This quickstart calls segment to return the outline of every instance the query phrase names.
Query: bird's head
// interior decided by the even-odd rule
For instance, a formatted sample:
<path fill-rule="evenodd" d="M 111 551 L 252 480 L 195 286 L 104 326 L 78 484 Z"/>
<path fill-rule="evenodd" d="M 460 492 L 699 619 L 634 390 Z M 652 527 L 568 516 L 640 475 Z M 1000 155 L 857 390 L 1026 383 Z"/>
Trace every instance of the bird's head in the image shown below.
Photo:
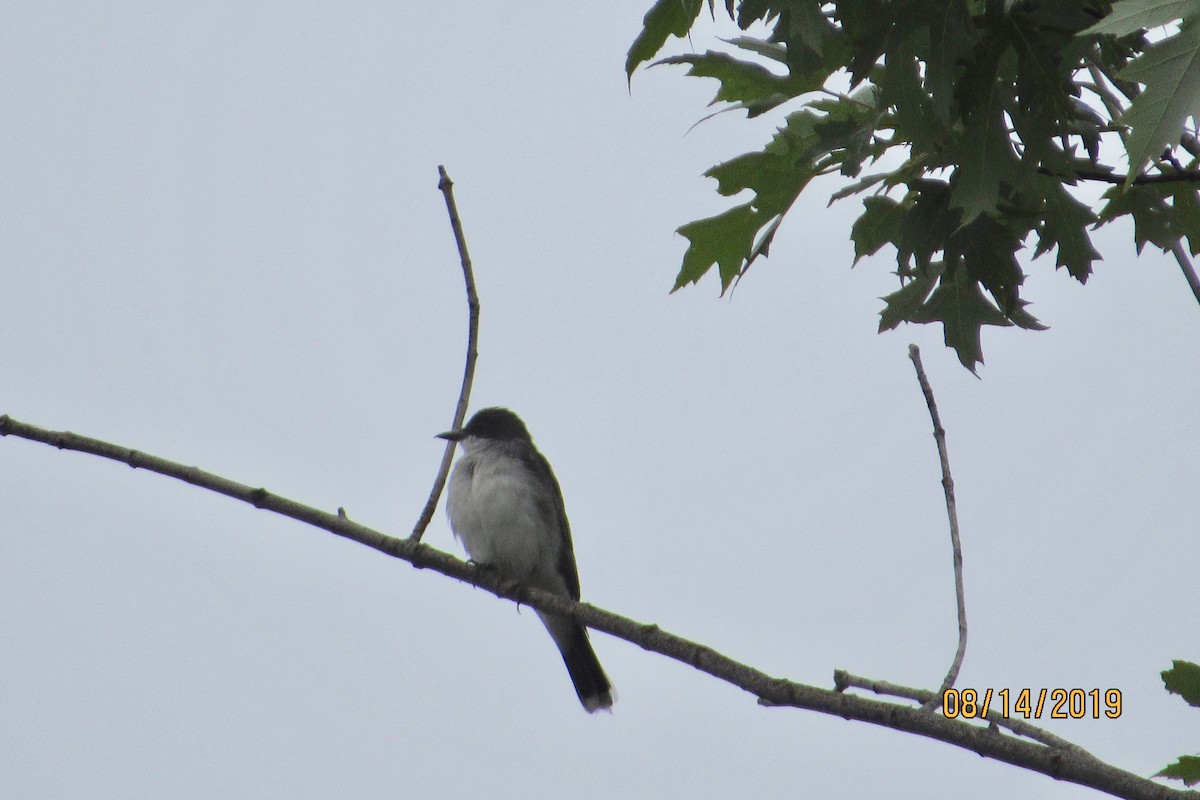
<path fill-rule="evenodd" d="M 479 411 L 461 428 L 437 434 L 437 438 L 441 438 L 453 441 L 460 441 L 467 438 L 476 438 L 490 440 L 531 441 L 531 437 L 523 421 L 514 413 L 506 408 L 490 407 Z"/>

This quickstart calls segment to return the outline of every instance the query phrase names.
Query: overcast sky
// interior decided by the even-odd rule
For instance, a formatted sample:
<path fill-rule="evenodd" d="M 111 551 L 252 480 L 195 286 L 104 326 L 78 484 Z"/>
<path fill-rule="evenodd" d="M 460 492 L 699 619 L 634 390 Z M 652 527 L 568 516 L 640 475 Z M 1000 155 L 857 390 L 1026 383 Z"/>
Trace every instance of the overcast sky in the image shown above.
<path fill-rule="evenodd" d="M 948 432 L 961 518 L 971 636 L 960 687 L 1121 689 L 1123 717 L 1041 724 L 1133 773 L 1149 774 L 1196 746 L 1197 714 L 1163 691 L 1158 673 L 1177 658 L 1200 660 L 1195 634 L 1200 311 L 1173 262 L 1150 250 L 1136 257 L 1125 225 L 1095 235 L 1104 259 L 1086 288 L 1040 259 L 1023 292 L 1048 332 L 986 329 L 981 380 L 962 369 L 933 326 L 876 335 L 880 296 L 895 288 L 888 252 L 850 268 L 856 199 L 825 208 L 833 182 L 815 184 L 730 300 L 714 281 L 668 295 L 686 243 L 673 229 L 729 205 L 700 174 L 714 163 L 760 146 L 780 119 L 723 115 L 691 131 L 716 87 L 665 67 L 639 73 L 628 90 L 622 62 L 650 0 L 565 7 L 556 3 L 8 3 L 0 19 L 0 413 L 174 458 L 404 536 L 428 494 L 458 391 L 465 340 L 465 299 L 435 168 L 451 171 L 476 268 L 484 315 L 473 407 L 506 404 L 522 415 L 559 476 L 570 515 L 585 600 L 697 640 L 773 674 L 830 687 L 834 668 L 915 686 L 936 688 L 954 652 L 956 630 L 948 538 L 934 440 L 906 347 L 920 344 Z M 759 708 L 746 693 L 601 633 L 592 640 L 620 695 L 612 715 L 583 713 L 551 641 L 531 612 L 325 533 L 166 478 L 9 437 L 0 441 L 0 789 L 9 798 L 782 797 L 1077 798 L 1096 794 L 910 735 L 797 710 Z M 439 509 L 425 541 L 460 554 Z M 713 45 L 698 35 L 672 52 Z"/>

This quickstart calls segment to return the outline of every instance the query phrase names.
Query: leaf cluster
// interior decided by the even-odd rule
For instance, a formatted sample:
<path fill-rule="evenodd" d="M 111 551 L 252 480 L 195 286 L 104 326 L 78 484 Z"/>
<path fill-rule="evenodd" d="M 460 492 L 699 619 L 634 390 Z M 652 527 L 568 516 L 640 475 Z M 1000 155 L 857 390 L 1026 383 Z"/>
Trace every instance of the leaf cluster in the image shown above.
<path fill-rule="evenodd" d="M 1200 709 L 1200 665 L 1191 662 L 1175 660 L 1171 668 L 1161 673 L 1167 692 L 1180 695 L 1189 705 Z M 1200 755 L 1183 755 L 1156 775 L 1183 781 L 1188 787 L 1200 783 Z"/>
<path fill-rule="evenodd" d="M 780 129 L 762 150 L 735 157 L 708 170 L 722 196 L 750 198 L 715 216 L 688 223 L 678 230 L 689 242 L 674 288 L 696 282 L 716 265 L 724 292 L 769 248 L 796 197 L 818 176 L 839 175 L 844 182 L 829 201 L 862 195 L 863 211 L 851 229 L 856 261 L 890 246 L 901 285 L 884 299 L 880 331 L 905 323 L 940 323 L 962 363 L 970 369 L 982 362 L 980 331 L 986 325 L 1041 329 L 1021 294 L 1026 269 L 1017 254 L 1031 244 L 1034 259 L 1047 253 L 1074 278 L 1085 283 L 1100 256 L 1089 237 L 1095 226 L 1130 215 L 1138 251 L 1148 242 L 1167 251 L 1185 239 L 1192 254 L 1200 253 L 1200 145 L 1183 124 L 1200 107 L 1200 0 L 858 0 L 727 0 L 722 10 L 744 31 L 765 25 L 770 35 L 730 38 L 730 49 L 669 57 L 655 63 L 687 66 L 689 75 L 720 81 L 714 101 L 754 117 L 790 104 Z M 625 61 L 628 77 L 661 50 L 671 36 L 688 35 L 705 7 L 701 0 L 657 0 Z M 1154 39 L 1145 29 L 1182 19 L 1177 31 Z M 1080 189 L 1088 181 L 1109 185 L 1100 203 Z M 1128 158 L 1127 171 L 1105 160 L 1114 154 Z"/>

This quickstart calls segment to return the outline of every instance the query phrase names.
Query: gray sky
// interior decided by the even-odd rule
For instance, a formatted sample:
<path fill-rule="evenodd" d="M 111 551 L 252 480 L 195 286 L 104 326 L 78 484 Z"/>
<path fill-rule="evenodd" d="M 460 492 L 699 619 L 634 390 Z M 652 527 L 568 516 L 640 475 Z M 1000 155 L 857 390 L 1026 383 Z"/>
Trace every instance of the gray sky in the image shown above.
<path fill-rule="evenodd" d="M 586 600 L 703 642 L 772 673 L 829 687 L 834 668 L 934 688 L 954 654 L 955 628 L 948 536 L 930 423 L 905 348 L 920 343 L 947 429 L 963 529 L 971 636 L 961 687 L 1121 689 L 1126 711 L 1119 720 L 1041 722 L 1114 764 L 1147 775 L 1196 745 L 1196 714 L 1162 690 L 1158 673 L 1175 658 L 1196 659 L 1195 543 L 1200 316 L 1175 265 L 1154 251 L 1136 259 L 1126 226 L 1095 235 L 1104 259 L 1086 288 L 1039 260 L 1025 289 L 1048 332 L 985 331 L 983 381 L 962 370 L 934 327 L 875 335 L 880 296 L 894 288 L 887 253 L 849 270 L 854 199 L 826 209 L 828 182 L 795 208 L 770 253 L 727 300 L 714 281 L 667 296 L 686 243 L 673 228 L 729 205 L 700 174 L 715 162 L 760 146 L 780 117 L 750 122 L 728 113 L 689 132 L 716 87 L 665 67 L 637 74 L 630 94 L 621 67 L 650 0 L 621 1 L 565 12 L 556 4 L 443 3 L 10 4 L 0 26 L 0 413 L 171 457 L 405 535 L 425 501 L 457 394 L 466 330 L 458 259 L 435 180 L 441 162 L 455 179 L 484 306 L 474 406 L 505 404 L 522 414 L 564 486 Z M 863 796 L 1071 798 L 1094 794 L 913 736 L 794 710 L 762 710 L 745 693 L 600 633 L 592 638 L 620 696 L 612 716 L 582 713 L 554 647 L 532 613 L 335 537 L 152 474 L 10 438 L 0 441 L 0 788 L 16 798 L 398 797 Z M 459 554 L 440 509 L 425 541 Z"/>

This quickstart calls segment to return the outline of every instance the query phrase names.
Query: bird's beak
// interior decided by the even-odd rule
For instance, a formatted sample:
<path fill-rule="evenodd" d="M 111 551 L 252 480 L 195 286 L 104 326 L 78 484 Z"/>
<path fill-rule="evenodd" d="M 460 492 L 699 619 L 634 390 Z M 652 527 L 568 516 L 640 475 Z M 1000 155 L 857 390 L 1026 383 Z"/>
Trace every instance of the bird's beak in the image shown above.
<path fill-rule="evenodd" d="M 440 433 L 435 436 L 435 438 L 441 438 L 450 441 L 456 442 L 462 440 L 467 434 L 461 429 L 459 430 L 453 430 Z"/>

